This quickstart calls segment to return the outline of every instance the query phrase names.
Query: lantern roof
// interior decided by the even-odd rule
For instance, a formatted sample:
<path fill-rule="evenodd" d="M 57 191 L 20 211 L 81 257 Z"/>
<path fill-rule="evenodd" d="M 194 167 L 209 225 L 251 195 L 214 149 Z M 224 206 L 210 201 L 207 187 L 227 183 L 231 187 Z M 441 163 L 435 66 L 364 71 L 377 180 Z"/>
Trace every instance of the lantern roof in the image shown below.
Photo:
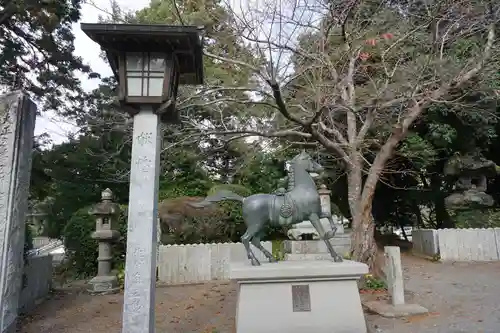
<path fill-rule="evenodd" d="M 203 69 L 202 52 L 203 48 L 199 32 L 201 27 L 193 26 L 165 25 L 155 24 L 111 24 L 89 23 L 81 23 L 81 30 L 94 41 L 100 45 L 105 52 L 116 78 L 119 79 L 118 57 L 125 52 L 145 52 L 172 53 L 177 56 L 179 67 L 179 84 L 203 84 Z"/>

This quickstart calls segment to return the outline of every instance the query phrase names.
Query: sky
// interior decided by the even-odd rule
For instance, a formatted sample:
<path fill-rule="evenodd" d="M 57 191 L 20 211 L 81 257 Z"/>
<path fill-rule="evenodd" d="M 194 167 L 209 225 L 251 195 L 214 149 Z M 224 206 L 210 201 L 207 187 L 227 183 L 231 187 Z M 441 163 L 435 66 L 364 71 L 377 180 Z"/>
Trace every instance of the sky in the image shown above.
<path fill-rule="evenodd" d="M 81 31 L 80 26 L 80 22 L 91 23 L 97 22 L 100 15 L 105 16 L 109 8 L 109 0 L 94 0 L 88 2 L 93 2 L 97 6 L 87 3 L 82 6 L 81 21 L 73 25 L 73 29 L 75 36 L 75 54 L 83 58 L 86 63 L 90 65 L 93 71 L 99 73 L 103 78 L 112 74 L 109 66 L 100 57 L 100 47 Z M 35 136 L 44 133 L 48 133 L 53 143 L 56 144 L 64 142 L 70 132 L 76 132 L 77 128 L 66 120 L 58 117 L 53 113 L 49 112 L 44 112 L 37 120 L 35 131 Z M 263 5 L 276 6 L 287 15 L 296 16 L 295 12 L 288 13 L 286 7 L 292 5 L 293 8 L 299 4 L 306 8 L 318 0 L 279 0 L 278 5 L 274 2 L 278 0 L 224 0 L 239 16 L 243 12 L 247 12 L 248 8 L 259 3 Z M 261 28 L 256 32 L 258 39 L 266 39 L 267 33 L 290 37 L 299 33 L 295 24 L 290 25 L 285 22 L 283 25 L 274 27 L 276 24 L 273 17 L 273 23 L 268 22 L 264 17 Z M 150 0 L 116 0 L 123 10 L 138 10 L 149 5 Z M 82 76 L 81 78 L 84 89 L 89 91 L 97 87 L 99 79 L 90 80 Z M 278 58 L 283 64 L 289 64 L 288 55 L 282 55 L 279 58 L 276 53 L 272 55 L 275 62 Z M 315 9 L 309 14 L 307 8 L 305 11 L 307 18 L 302 17 L 301 20 L 314 18 Z M 290 44 L 294 38 L 284 38 L 276 41 L 285 44 Z M 278 64 L 278 68 L 286 71 L 286 68 L 281 68 Z M 255 19 L 260 20 L 257 16 Z M 276 27 L 280 28 L 278 31 Z"/>
<path fill-rule="evenodd" d="M 99 15 L 105 16 L 105 12 L 102 11 L 89 4 L 84 4 L 82 10 L 81 21 L 74 25 L 73 29 L 75 36 L 75 54 L 83 58 L 85 62 L 91 66 L 93 71 L 100 73 L 103 77 L 110 76 L 112 73 L 108 65 L 99 57 L 101 48 L 82 32 L 80 28 L 80 22 L 89 23 L 97 23 Z M 77 129 L 70 123 L 57 117 L 52 113 L 45 113 L 41 116 L 37 117 L 35 135 L 38 135 L 45 132 L 49 134 L 54 144 L 64 142 L 69 132 L 73 132 Z M 123 9 L 133 10 L 137 10 L 145 7 L 149 4 L 149 0 L 116 0 Z M 81 77 L 83 86 L 87 90 L 91 90 L 98 86 L 99 80 L 89 80 L 85 77 Z M 94 2 L 99 8 L 108 9 L 109 5 L 107 0 L 95 0 Z"/>

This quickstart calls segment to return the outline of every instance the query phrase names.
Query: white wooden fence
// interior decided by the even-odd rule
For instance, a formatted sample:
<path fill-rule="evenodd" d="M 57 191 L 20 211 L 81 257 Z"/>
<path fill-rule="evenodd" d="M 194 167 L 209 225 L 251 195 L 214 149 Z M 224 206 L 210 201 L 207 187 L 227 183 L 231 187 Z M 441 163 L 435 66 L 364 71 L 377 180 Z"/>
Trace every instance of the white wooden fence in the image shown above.
<path fill-rule="evenodd" d="M 500 228 L 490 228 L 488 229 L 421 229 L 413 231 L 413 250 L 429 256 L 439 255 L 442 261 L 493 261 L 500 260 Z"/>
<path fill-rule="evenodd" d="M 40 236 L 36 236 L 38 237 L 33 237 L 33 248 L 37 249 L 47 245 L 55 241 L 57 241 L 57 239 L 52 239 L 48 237 Z"/>
<path fill-rule="evenodd" d="M 172 284 L 195 283 L 199 283 L 212 280 L 229 280 L 229 268 L 231 262 L 243 262 L 248 260 L 243 244 L 239 243 L 214 243 L 210 244 L 170 245 L 163 245 L 159 247 L 158 265 L 158 280 L 163 283 Z M 260 261 L 267 261 L 263 254 L 258 250 L 253 247 L 253 251 Z M 262 242 L 262 244 L 268 251 L 272 251 L 272 242 Z"/>
<path fill-rule="evenodd" d="M 438 235 L 437 230 L 431 229 L 412 229 L 412 236 L 413 250 L 419 253 L 424 254 L 430 256 L 434 256 L 439 254 L 438 239 L 437 240 Z"/>

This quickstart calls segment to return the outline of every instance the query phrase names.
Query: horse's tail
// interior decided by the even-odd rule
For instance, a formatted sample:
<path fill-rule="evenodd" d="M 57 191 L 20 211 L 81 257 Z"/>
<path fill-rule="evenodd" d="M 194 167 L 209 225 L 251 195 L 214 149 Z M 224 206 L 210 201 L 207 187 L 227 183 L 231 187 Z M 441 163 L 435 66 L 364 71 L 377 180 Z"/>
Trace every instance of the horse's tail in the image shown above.
<path fill-rule="evenodd" d="M 222 190 L 218 191 L 214 194 L 206 197 L 203 201 L 199 202 L 192 202 L 188 204 L 196 208 L 200 208 L 208 206 L 215 202 L 219 202 L 225 200 L 229 200 L 238 201 L 242 202 L 244 199 L 244 197 L 237 194 L 231 191 L 227 190 Z"/>

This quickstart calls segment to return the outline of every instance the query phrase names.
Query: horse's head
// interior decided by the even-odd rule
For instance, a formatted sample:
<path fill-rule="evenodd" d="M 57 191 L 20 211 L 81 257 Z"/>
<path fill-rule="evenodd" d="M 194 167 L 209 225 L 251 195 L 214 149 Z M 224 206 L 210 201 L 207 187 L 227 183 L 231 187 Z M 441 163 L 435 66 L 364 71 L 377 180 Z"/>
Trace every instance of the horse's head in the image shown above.
<path fill-rule="evenodd" d="M 304 168 L 307 172 L 314 173 L 321 173 L 324 169 L 321 165 L 313 160 L 311 156 L 304 151 L 301 152 L 301 153 L 296 156 L 292 159 L 292 163 L 293 163 Z"/>

